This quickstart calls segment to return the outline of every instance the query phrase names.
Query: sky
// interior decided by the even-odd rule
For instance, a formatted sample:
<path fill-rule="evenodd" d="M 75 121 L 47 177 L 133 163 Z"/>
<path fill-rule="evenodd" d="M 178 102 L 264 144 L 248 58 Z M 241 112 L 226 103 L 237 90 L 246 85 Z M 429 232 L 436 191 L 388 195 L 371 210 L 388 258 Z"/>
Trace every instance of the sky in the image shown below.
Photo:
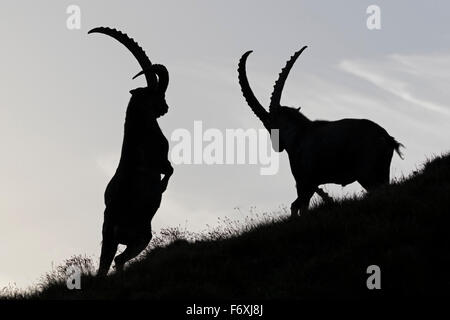
<path fill-rule="evenodd" d="M 244 51 L 254 50 L 247 63 L 248 77 L 255 94 L 263 105 L 267 107 L 274 81 L 289 57 L 304 45 L 309 45 L 290 73 L 282 98 L 283 105 L 302 107 L 302 112 L 311 119 L 367 118 L 377 122 L 406 147 L 404 161 L 394 154 L 391 169 L 391 179 L 398 179 L 418 169 L 426 159 L 449 151 L 450 102 L 450 3 L 446 1 L 275 1 L 253 0 L 206 1 L 43 1 L 5 0 L 0 3 L 0 25 L 2 44 L 0 55 L 0 235 L 0 288 L 12 284 L 22 288 L 33 284 L 54 266 L 75 254 L 99 257 L 104 206 L 103 192 L 118 163 L 122 141 L 124 117 L 131 89 L 145 86 L 144 78 L 131 80 L 140 68 L 127 50 L 112 39 L 102 35 L 87 35 L 87 31 L 96 26 L 109 26 L 122 30 L 139 42 L 153 62 L 165 64 L 171 75 L 166 97 L 170 110 L 159 122 L 172 148 L 175 144 L 170 138 L 173 132 L 183 128 L 193 133 L 195 121 L 202 121 L 203 129 L 263 129 L 262 125 L 244 102 L 237 79 L 237 64 Z M 296 196 L 294 179 L 291 175 L 287 155 L 282 152 L 278 174 L 261 176 L 259 165 L 226 165 L 184 164 L 174 165 L 175 172 L 152 224 L 154 232 L 170 226 L 199 232 L 217 225 L 223 218 L 242 219 L 257 212 L 277 215 L 281 208 L 288 207 Z M 361 187 L 356 183 L 344 187 L 327 184 L 326 190 L 339 197 L 362 193 Z M 380 8 L 381 30 L 367 29 L 367 7 L 374 4 Z M 80 7 L 80 29 L 69 29 L 66 22 L 70 15 L 66 11 L 71 4 Z"/>

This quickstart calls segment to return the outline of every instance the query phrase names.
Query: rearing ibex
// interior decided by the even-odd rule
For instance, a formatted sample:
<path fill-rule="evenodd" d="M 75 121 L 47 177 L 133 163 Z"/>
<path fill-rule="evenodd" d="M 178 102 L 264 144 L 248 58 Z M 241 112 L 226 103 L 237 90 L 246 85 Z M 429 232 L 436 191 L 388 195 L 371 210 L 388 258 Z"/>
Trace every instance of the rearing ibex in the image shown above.
<path fill-rule="evenodd" d="M 173 173 L 173 169 L 168 159 L 169 145 L 158 124 L 157 119 L 168 111 L 165 95 L 169 80 L 168 70 L 162 65 L 152 64 L 142 48 L 132 39 L 118 30 L 102 27 L 92 29 L 88 33 L 102 33 L 112 37 L 121 43 L 132 53 L 139 63 L 142 69 L 135 77 L 144 73 L 148 87 L 131 90 L 131 98 L 127 108 L 124 129 L 124 136 L 120 161 L 115 174 L 107 186 L 105 193 L 105 204 L 104 221 L 102 233 L 103 239 L 98 275 L 102 276 L 106 275 L 117 251 L 118 243 L 127 245 L 126 249 L 114 259 L 116 268 L 121 271 L 124 264 L 145 249 L 152 237 L 151 226 L 151 220 L 160 206 L 162 194 L 166 189 L 170 177 Z M 165 175 L 161 181 L 161 174 Z"/>
<path fill-rule="evenodd" d="M 402 157 L 399 149 L 402 145 L 387 133 L 385 129 L 370 120 L 362 119 L 344 119 L 336 121 L 311 121 L 297 109 L 280 105 L 282 91 L 290 70 L 298 57 L 307 47 L 305 46 L 293 55 L 282 70 L 274 86 L 269 108 L 269 112 L 260 104 L 250 88 L 246 74 L 246 61 L 251 51 L 246 52 L 241 58 L 238 67 L 239 82 L 244 96 L 248 104 L 257 117 L 261 120 L 267 130 L 278 129 L 279 137 L 278 145 L 273 146 L 277 152 L 287 151 L 293 176 L 296 182 L 297 198 L 291 205 L 291 216 L 294 217 L 308 208 L 310 199 L 315 192 L 324 192 L 317 186 L 328 183 L 334 183 L 344 185 L 357 181 L 368 191 L 372 190 L 383 184 L 389 183 L 390 165 L 394 149 Z"/>

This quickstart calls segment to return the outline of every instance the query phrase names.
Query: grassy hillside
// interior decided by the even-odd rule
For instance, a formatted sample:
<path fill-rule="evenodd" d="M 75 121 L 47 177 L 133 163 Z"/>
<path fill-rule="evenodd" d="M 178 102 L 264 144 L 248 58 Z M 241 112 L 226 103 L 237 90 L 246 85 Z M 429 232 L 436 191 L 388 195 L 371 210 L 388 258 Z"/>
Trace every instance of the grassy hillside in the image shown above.
<path fill-rule="evenodd" d="M 141 260 L 134 263 L 121 275 L 113 274 L 106 279 L 99 280 L 87 275 L 82 278 L 82 290 L 69 291 L 63 281 L 49 275 L 40 293 L 36 292 L 25 296 L 29 298 L 56 299 L 138 298 L 189 299 L 203 298 L 234 299 L 248 298 L 275 299 L 334 297 L 338 298 L 379 296 L 444 295 L 450 286 L 448 274 L 450 263 L 450 156 L 446 155 L 427 163 L 422 170 L 405 180 L 386 187 L 360 199 L 350 199 L 318 206 L 295 221 L 280 219 L 260 225 L 253 225 L 244 232 L 214 233 L 194 242 L 178 240 L 166 246 L 160 246 L 148 252 Z M 381 268 L 381 290 L 368 290 L 366 286 L 367 267 L 374 264 Z"/>

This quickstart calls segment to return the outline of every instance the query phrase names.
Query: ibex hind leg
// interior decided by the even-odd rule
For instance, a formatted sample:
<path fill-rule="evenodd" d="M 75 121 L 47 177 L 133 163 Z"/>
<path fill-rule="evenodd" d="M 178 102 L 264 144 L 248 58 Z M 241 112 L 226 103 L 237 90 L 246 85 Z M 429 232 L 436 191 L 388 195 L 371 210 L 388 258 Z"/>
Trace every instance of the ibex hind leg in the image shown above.
<path fill-rule="evenodd" d="M 140 239 L 127 245 L 126 249 L 119 255 L 114 259 L 116 271 L 120 272 L 124 270 L 123 269 L 125 263 L 139 255 L 147 246 L 150 241 L 152 236 L 150 231 L 150 235 L 143 237 Z"/>
<path fill-rule="evenodd" d="M 100 260 L 97 276 L 101 277 L 106 276 L 116 253 L 118 248 L 118 243 L 117 238 L 115 232 L 115 224 L 112 218 L 113 214 L 113 210 L 110 206 L 106 206 L 104 213 L 104 221 L 102 227 L 102 242 Z"/>
<path fill-rule="evenodd" d="M 118 245 L 117 241 L 115 240 L 112 232 L 104 232 L 103 237 L 101 252 L 99 269 L 97 275 L 98 277 L 102 277 L 106 276 L 108 272 L 115 255 L 117 251 Z"/>

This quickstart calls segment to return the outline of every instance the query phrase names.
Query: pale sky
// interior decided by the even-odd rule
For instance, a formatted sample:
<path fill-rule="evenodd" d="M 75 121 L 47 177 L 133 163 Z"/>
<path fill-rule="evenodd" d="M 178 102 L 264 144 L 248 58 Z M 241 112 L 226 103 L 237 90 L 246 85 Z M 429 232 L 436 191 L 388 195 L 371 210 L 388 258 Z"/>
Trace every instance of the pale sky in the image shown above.
<path fill-rule="evenodd" d="M 22 288 L 33 283 L 53 266 L 76 253 L 99 257 L 104 205 L 103 192 L 116 167 L 122 142 L 124 116 L 131 89 L 144 85 L 144 79 L 130 80 L 140 69 L 128 51 L 113 39 L 100 35 L 87 35 L 87 31 L 96 26 L 110 26 L 122 30 L 139 42 L 153 62 L 166 65 L 170 73 L 170 82 L 166 97 L 171 110 L 159 123 L 168 139 L 176 128 L 193 129 L 194 121 L 202 119 L 204 128 L 231 129 L 263 128 L 243 99 L 237 79 L 237 62 L 245 51 L 254 50 L 247 63 L 248 76 L 255 93 L 263 105 L 267 106 L 273 85 L 281 68 L 293 53 L 304 45 L 309 46 L 291 71 L 282 99 L 284 105 L 301 106 L 305 115 L 312 119 L 368 118 L 378 123 L 406 147 L 404 161 L 394 154 L 391 170 L 392 179 L 407 175 L 420 166 L 425 159 L 449 150 L 450 92 L 450 3 L 446 1 L 236 1 L 14 1 L 0 2 L 0 25 L 2 44 L 0 56 L 0 143 L 2 150 L 0 161 L 0 288 L 13 282 Z M 175 226 L 198 231 L 217 224 L 218 217 L 237 219 L 249 215 L 250 207 L 256 207 L 256 212 L 270 212 L 289 205 L 296 198 L 295 185 L 286 156 L 283 152 L 278 175 L 260 176 L 258 165 L 178 165 L 153 223 L 153 229 Z M 73 3 L 81 8 L 81 30 L 70 30 L 66 27 L 67 7 Z M 368 30 L 366 8 L 373 3 L 381 8 L 381 30 Z M 328 186 L 327 190 L 338 196 L 361 191 L 357 183 L 346 187 Z"/>

